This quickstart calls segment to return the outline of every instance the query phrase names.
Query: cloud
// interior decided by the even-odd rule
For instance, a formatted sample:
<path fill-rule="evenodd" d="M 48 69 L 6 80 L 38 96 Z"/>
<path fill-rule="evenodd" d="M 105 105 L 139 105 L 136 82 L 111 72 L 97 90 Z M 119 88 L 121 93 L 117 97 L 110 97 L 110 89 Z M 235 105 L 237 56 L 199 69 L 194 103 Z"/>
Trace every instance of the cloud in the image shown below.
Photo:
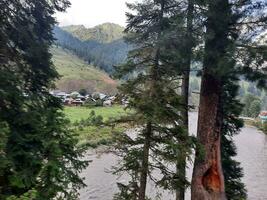
<path fill-rule="evenodd" d="M 64 13 L 57 13 L 56 16 L 60 26 L 82 24 L 88 27 L 91 27 L 102 23 L 109 22 L 116 23 L 125 26 L 126 20 L 125 13 L 127 10 L 125 3 L 128 2 L 134 2 L 134 0 L 71 0 L 72 6 Z"/>

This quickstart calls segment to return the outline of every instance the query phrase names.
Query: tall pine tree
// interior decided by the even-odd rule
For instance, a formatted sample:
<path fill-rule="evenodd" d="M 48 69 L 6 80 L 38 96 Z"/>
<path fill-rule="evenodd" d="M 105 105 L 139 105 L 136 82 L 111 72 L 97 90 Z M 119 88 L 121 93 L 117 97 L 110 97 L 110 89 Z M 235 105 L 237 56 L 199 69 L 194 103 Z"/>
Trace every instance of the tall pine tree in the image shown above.
<path fill-rule="evenodd" d="M 239 133 L 240 130 L 243 126 L 243 121 L 237 117 L 241 114 L 243 106 L 237 98 L 239 86 L 238 83 L 238 79 L 235 74 L 228 74 L 224 80 L 224 85 L 222 97 L 224 104 L 222 108 L 223 117 L 222 134 L 221 145 L 222 163 L 223 171 L 225 179 L 225 189 L 226 195 L 228 199 L 239 200 L 246 199 L 247 196 L 245 186 L 242 182 L 241 178 L 243 177 L 243 170 L 240 165 L 241 164 L 233 159 L 237 154 L 237 150 L 232 137 Z"/>
<path fill-rule="evenodd" d="M 140 126 L 136 136 L 123 135 L 118 146 L 119 151 L 122 156 L 122 164 L 118 167 L 116 172 L 126 171 L 130 174 L 131 180 L 128 185 L 124 185 L 120 184 L 121 193 L 115 196 L 116 199 L 135 199 L 144 200 L 146 196 L 146 188 L 148 176 L 154 181 L 156 185 L 175 191 L 179 186 L 185 188 L 188 184 L 183 173 L 180 177 L 175 171 L 168 168 L 168 164 L 176 165 L 178 159 L 182 160 L 190 154 L 192 143 L 191 139 L 183 128 L 181 114 L 182 97 L 178 94 L 177 83 L 177 73 L 169 57 L 172 52 L 168 47 L 170 19 L 175 16 L 179 6 L 175 0 L 150 0 L 140 3 L 132 4 L 128 4 L 128 7 L 136 12 L 136 14 L 127 14 L 128 18 L 128 24 L 126 30 L 128 34 L 128 41 L 137 47 L 129 53 L 127 63 L 119 68 L 119 72 L 124 75 L 130 74 L 134 71 L 138 72 L 138 76 L 130 76 L 129 80 L 121 86 L 121 90 L 122 94 L 129 98 L 129 108 L 134 109 L 136 112 L 133 120 L 137 126 Z M 152 172 L 156 169 L 160 170 L 162 177 L 154 177 Z"/>
<path fill-rule="evenodd" d="M 0 150 L 1 154 L 0 181 L 0 195 L 2 200 L 12 195 L 19 196 L 32 189 L 37 190 L 37 195 L 36 199 L 72 199 L 76 197 L 78 189 L 84 185 L 82 181 L 79 177 L 79 173 L 88 163 L 80 160 L 83 151 L 76 147 L 77 142 L 69 128 L 61 110 L 61 104 L 58 99 L 49 94 L 49 90 L 53 84 L 58 75 L 52 63 L 49 50 L 54 40 L 52 31 L 56 23 L 54 16 L 56 11 L 64 11 L 69 5 L 68 0 L 57 0 L 53 1 L 41 0 L 26 1 L 16 0 L 4 0 L 0 2 L 0 18 L 1 22 L 0 33 L 0 110 L 1 135 L 5 139 L 1 141 Z"/>
<path fill-rule="evenodd" d="M 202 82 L 200 98 L 200 105 L 198 126 L 198 138 L 204 148 L 204 158 L 199 156 L 199 150 L 197 153 L 194 168 L 192 184 L 192 199 L 226 199 L 223 171 L 221 164 L 221 143 L 222 129 L 224 118 L 223 108 L 224 104 L 222 97 L 226 79 L 229 72 L 234 74 L 238 80 L 242 74 L 250 80 L 257 81 L 259 86 L 265 85 L 265 76 L 263 64 L 266 59 L 266 47 L 260 45 L 255 42 L 255 37 L 263 31 L 266 24 L 266 14 L 263 10 L 267 7 L 263 1 L 234 1 L 222 0 L 208 1 L 199 1 L 199 5 L 203 10 L 203 15 L 206 19 L 205 30 L 205 46 L 202 77 Z"/>

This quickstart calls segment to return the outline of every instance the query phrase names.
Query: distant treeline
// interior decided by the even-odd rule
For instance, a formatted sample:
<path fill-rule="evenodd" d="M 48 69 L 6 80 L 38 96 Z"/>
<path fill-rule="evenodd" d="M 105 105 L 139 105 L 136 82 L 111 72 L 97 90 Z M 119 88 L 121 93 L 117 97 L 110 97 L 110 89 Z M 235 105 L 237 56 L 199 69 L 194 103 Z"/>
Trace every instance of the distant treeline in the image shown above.
<path fill-rule="evenodd" d="M 85 60 L 89 64 L 96 66 L 110 74 L 112 74 L 114 70 L 114 65 L 118 65 L 124 61 L 130 48 L 130 46 L 121 39 L 114 41 L 110 43 L 105 43 L 105 44 L 92 40 L 84 42 L 75 37 L 71 34 L 63 30 L 59 27 L 55 27 L 54 32 L 54 36 L 56 40 L 56 44 L 62 47 L 71 51 L 81 58 Z"/>

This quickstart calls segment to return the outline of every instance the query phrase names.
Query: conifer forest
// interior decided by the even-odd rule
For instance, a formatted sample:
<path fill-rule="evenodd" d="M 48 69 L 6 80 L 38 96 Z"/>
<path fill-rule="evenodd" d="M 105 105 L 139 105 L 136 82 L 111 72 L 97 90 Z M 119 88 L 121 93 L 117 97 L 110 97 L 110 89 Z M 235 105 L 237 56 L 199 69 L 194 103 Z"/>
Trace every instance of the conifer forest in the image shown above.
<path fill-rule="evenodd" d="M 267 0 L 49 0 L 0 0 L 0 200 L 267 200 L 267 18 Z"/>

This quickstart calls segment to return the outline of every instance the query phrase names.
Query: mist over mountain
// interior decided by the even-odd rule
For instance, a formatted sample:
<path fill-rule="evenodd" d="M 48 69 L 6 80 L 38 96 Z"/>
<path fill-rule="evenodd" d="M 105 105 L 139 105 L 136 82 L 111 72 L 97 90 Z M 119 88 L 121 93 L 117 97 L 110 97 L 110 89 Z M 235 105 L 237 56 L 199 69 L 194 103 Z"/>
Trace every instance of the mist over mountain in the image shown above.
<path fill-rule="evenodd" d="M 114 73 L 114 65 L 117 65 L 123 62 L 126 58 L 127 54 L 131 47 L 123 41 L 123 30 L 124 28 L 118 25 L 110 23 L 106 23 L 92 28 L 87 28 L 82 25 L 77 25 L 62 27 L 55 27 L 54 32 L 54 36 L 56 40 L 56 44 L 61 47 L 68 50 L 72 51 L 76 55 L 84 60 L 89 64 L 96 66 L 110 74 Z"/>

